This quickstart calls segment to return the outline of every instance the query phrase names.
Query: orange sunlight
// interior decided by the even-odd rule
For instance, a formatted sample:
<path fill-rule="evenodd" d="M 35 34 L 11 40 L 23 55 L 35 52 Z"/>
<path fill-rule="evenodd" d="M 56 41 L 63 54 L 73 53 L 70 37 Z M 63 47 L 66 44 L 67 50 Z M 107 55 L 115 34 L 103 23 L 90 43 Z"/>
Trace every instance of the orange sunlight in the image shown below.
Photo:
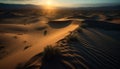
<path fill-rule="evenodd" d="M 55 2 L 52 0 L 45 0 L 44 3 L 44 7 L 47 9 L 53 9 L 55 6 Z"/>
<path fill-rule="evenodd" d="M 43 4 L 43 14 L 48 17 L 52 17 L 51 18 L 55 16 L 56 16 L 57 8 L 56 10 L 56 6 L 57 2 L 56 4 L 55 0 L 44 0 L 42 6 Z"/>

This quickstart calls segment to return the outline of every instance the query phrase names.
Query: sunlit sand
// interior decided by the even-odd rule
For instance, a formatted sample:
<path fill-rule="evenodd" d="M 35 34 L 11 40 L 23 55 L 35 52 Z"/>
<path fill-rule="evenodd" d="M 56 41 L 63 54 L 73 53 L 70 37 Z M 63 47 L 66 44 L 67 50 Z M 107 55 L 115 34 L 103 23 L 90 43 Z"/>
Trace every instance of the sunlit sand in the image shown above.
<path fill-rule="evenodd" d="M 100 7 L 94 8 L 91 7 L 87 8 L 78 8 L 58 7 L 59 4 L 54 0 L 43 0 L 43 2 L 41 1 L 36 4 L 38 5 L 19 5 L 15 4 L 13 5 L 3 4 L 1 5 L 5 5 L 3 9 L 1 6 L 0 13 L 0 69 L 120 69 L 120 64 L 119 60 L 120 56 L 119 54 L 120 50 L 120 42 L 119 44 L 120 38 L 120 25 L 119 10 L 111 10 L 109 11 Z M 11 6 L 13 8 L 7 8 Z"/>

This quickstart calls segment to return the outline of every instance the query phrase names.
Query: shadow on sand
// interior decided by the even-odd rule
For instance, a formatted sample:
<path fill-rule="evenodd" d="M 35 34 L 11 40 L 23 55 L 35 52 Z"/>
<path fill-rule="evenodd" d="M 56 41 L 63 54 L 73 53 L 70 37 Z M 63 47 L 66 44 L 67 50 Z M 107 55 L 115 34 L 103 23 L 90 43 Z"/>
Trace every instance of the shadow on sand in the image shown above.
<path fill-rule="evenodd" d="M 86 20 L 82 22 L 85 23 L 89 26 L 86 27 L 90 27 L 97 28 L 107 30 L 120 30 L 120 24 L 110 23 L 111 22 L 102 21 L 90 20 Z"/>
<path fill-rule="evenodd" d="M 70 20 L 66 20 L 68 21 L 52 21 L 48 22 L 48 25 L 51 27 L 56 29 L 63 28 L 71 24 L 72 21 Z"/>

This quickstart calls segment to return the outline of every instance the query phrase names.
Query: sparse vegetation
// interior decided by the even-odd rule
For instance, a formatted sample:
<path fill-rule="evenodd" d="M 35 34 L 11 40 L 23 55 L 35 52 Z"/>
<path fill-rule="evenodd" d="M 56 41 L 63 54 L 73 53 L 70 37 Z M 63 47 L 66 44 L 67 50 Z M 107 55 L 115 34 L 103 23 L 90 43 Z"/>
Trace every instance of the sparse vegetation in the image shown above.
<path fill-rule="evenodd" d="M 58 47 L 54 47 L 50 45 L 46 47 L 45 46 L 43 53 L 43 62 L 45 62 L 55 59 L 53 60 L 58 59 L 60 58 L 62 54 L 60 50 L 61 49 L 56 48 Z"/>

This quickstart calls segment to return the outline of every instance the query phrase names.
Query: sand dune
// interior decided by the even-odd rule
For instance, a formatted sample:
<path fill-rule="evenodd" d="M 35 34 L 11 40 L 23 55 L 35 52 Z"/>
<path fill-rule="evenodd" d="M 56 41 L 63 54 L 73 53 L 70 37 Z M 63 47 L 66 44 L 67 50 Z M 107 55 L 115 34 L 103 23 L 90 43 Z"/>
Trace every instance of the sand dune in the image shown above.
<path fill-rule="evenodd" d="M 43 14 L 42 15 L 43 11 L 39 10 L 40 11 L 34 10 L 28 11 L 24 9 L 24 11 L 18 11 L 20 10 L 12 11 L 1 11 L 0 14 L 0 69 L 120 69 L 120 54 L 119 56 L 120 49 L 120 45 L 119 40 L 120 42 L 120 36 L 119 38 L 120 33 L 119 12 L 115 12 L 111 11 L 112 12 L 104 11 L 92 11 L 78 10 L 73 13 L 73 9 L 69 10 L 62 10 L 57 13 L 52 12 L 51 18 L 46 15 L 47 12 Z M 58 57 L 53 57 L 57 59 L 54 59 L 50 60 L 47 62 L 43 62 L 43 54 L 44 48 L 49 45 L 51 45 L 56 48 L 60 50 L 61 55 Z"/>
<path fill-rule="evenodd" d="M 24 66 L 28 68 L 28 69 L 34 67 L 32 68 L 49 69 L 56 69 L 54 68 L 63 69 L 118 69 L 120 68 L 119 65 L 120 64 L 119 61 L 120 61 L 119 59 L 120 57 L 118 52 L 119 52 L 120 47 L 118 46 L 120 46 L 119 39 L 113 37 L 119 33 L 114 33 L 110 34 L 107 32 L 112 32 L 107 30 L 101 29 L 91 28 L 87 27 L 89 28 L 83 28 L 81 32 L 77 32 L 79 29 L 75 32 L 61 40 L 56 43 L 55 46 L 61 50 L 62 56 L 57 58 L 61 58 L 59 60 L 51 59 L 53 60 L 49 61 L 45 64 L 42 63 L 42 53 L 39 54 L 30 59 L 23 67 L 24 69 Z M 117 31 L 111 30 L 114 32 L 119 32 Z"/>
<path fill-rule="evenodd" d="M 8 42 L 4 44 L 2 42 L 0 43 L 1 47 L 2 50 L 7 50 L 9 51 L 5 51 L 8 53 L 6 54 L 2 53 L 2 51 L 1 51 L 0 51 L 1 53 L 0 58 L 1 56 L 0 63 L 0 68 L 3 69 L 15 69 L 18 64 L 22 62 L 23 62 L 23 63 L 27 61 L 37 53 L 41 52 L 42 50 L 43 52 L 44 47 L 48 45 L 53 44 L 57 41 L 63 38 L 69 34 L 69 31 L 72 31 L 78 27 L 78 25 L 71 22 L 71 24 L 69 21 L 69 25 L 63 27 L 64 26 L 62 25 L 64 24 L 59 24 L 59 26 L 62 26 L 62 28 L 60 29 L 55 29 L 47 24 L 48 23 L 40 22 L 42 23 L 27 24 L 29 25 L 19 24 L 1 24 L 0 26 L 1 26 L 0 30 L 4 32 L 1 32 L 1 33 L 1 37 L 4 37 L 0 39 L 0 41 Z M 3 48 L 2 43 L 5 47 L 4 49 Z M 46 31 L 46 36 L 44 32 Z M 13 63 L 13 62 L 15 59 L 16 61 Z M 12 63 L 13 64 L 10 64 L 8 63 Z M 2 34 L 4 34 L 6 35 L 2 35 Z M 25 57 L 22 56 L 27 56 Z M 7 67 L 5 66 L 8 65 Z M 62 23 L 61 21 L 60 23 Z M 53 23 L 52 25 L 54 25 Z M 63 31 L 64 30 L 66 31 Z M 17 58 L 14 58 L 15 57 Z"/>
<path fill-rule="evenodd" d="M 0 46 L 1 51 L 0 52 L 1 53 L 0 58 L 3 60 L 0 60 L 0 68 L 9 69 L 9 68 L 14 69 L 17 67 L 17 69 L 23 69 L 27 67 L 28 69 L 33 68 L 37 68 L 50 69 L 48 68 L 55 69 L 57 68 L 60 69 L 106 69 L 110 68 L 109 69 L 113 68 L 115 69 L 119 68 L 119 54 L 116 53 L 119 52 L 119 40 L 120 38 L 114 37 L 116 35 L 117 37 L 119 33 L 117 32 L 120 30 L 116 30 L 116 24 L 114 24 L 114 26 L 112 30 L 108 31 L 109 29 L 100 28 L 105 24 L 104 26 L 108 26 L 109 24 L 109 22 L 91 20 L 89 21 L 86 20 L 82 22 L 85 22 L 87 25 L 88 23 L 87 28 L 84 28 L 80 31 L 78 31 L 79 29 L 74 32 L 69 32 L 75 30 L 77 27 L 82 25 L 80 20 L 77 21 L 77 19 L 73 20 L 58 20 L 60 19 L 52 21 L 51 21 L 47 23 L 47 22 L 24 25 L 25 24 L 1 24 L 0 27 L 1 25 L 0 31 L 1 31 Z M 43 64 L 42 61 L 42 57 L 41 53 L 35 56 L 33 56 L 37 53 L 42 52 L 45 46 L 50 45 L 48 44 L 55 44 L 55 46 L 61 50 L 62 56 L 59 60 L 52 60 L 46 64 Z M 77 41 L 76 39 L 71 40 L 68 38 L 72 36 L 77 36 Z M 13 62 L 14 59 L 12 58 L 16 57 L 17 62 L 16 60 L 13 64 L 8 64 L 12 62 Z M 70 33 L 72 35 L 70 35 L 66 37 L 65 36 Z M 113 26 L 113 24 L 110 23 L 110 27 Z M 110 32 L 115 32 L 112 34 L 110 34 Z M 97 29 L 95 28 L 97 25 Z M 7 67 L 4 65 L 8 65 Z M 98 22 L 97 23 L 97 24 L 94 23 Z M 5 33 L 4 34 L 4 35 L 1 34 Z M 102 26 L 101 23 L 101 22 L 102 22 Z M 27 57 L 22 57 L 25 56 Z M 45 32 L 46 30 L 46 34 Z"/>

